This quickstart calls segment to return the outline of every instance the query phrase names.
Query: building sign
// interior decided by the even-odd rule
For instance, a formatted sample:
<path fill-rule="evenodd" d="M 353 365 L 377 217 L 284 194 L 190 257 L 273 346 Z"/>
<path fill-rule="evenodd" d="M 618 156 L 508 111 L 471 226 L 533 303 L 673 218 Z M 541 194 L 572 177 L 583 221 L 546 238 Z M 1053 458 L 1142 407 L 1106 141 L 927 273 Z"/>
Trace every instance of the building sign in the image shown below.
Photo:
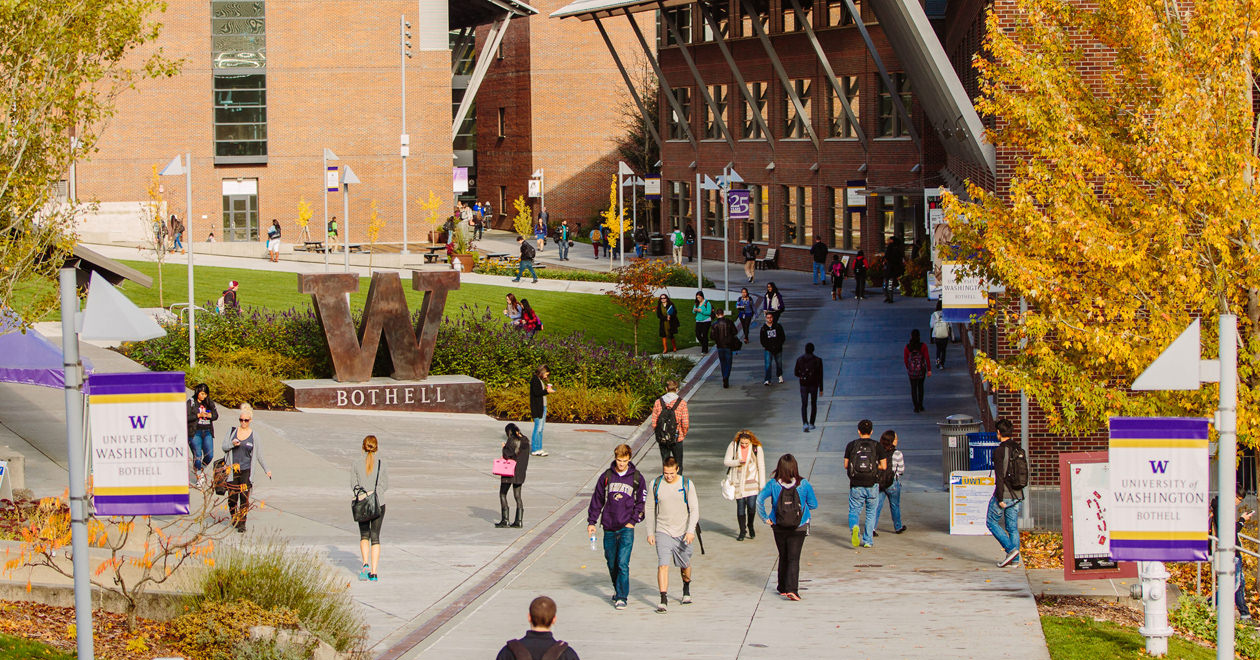
<path fill-rule="evenodd" d="M 468 168 L 464 167 L 453 167 L 453 193 L 467 193 L 469 190 L 469 185 Z"/>
<path fill-rule="evenodd" d="M 866 191 L 864 187 L 850 187 L 846 189 L 846 205 L 855 210 L 865 210 L 867 203 Z"/>
<path fill-rule="evenodd" d="M 327 192 L 337 192 L 339 189 L 339 174 L 337 166 L 326 166 L 325 183 Z"/>
<path fill-rule="evenodd" d="M 924 188 L 925 212 L 925 230 L 928 235 L 932 235 L 937 225 L 944 221 L 944 213 L 942 201 L 942 188 Z"/>
<path fill-rule="evenodd" d="M 644 184 L 644 193 L 646 199 L 655 200 L 659 200 L 661 195 L 661 179 L 660 175 L 648 175 L 643 178 Z"/>
<path fill-rule="evenodd" d="M 1059 453 L 1060 499 L 1062 518 L 1064 579 L 1069 580 L 1102 579 L 1136 577 L 1136 564 L 1132 562 L 1118 562 L 1112 556 L 1109 506 L 1112 500 L 1110 486 L 1110 468 L 1107 452 L 1090 452 L 1068 453 Z"/>
<path fill-rule="evenodd" d="M 542 196 L 542 182 L 540 179 L 532 178 L 528 180 L 528 196 L 534 198 Z"/>
<path fill-rule="evenodd" d="M 950 473 L 950 535 L 989 535 L 986 521 L 988 504 L 994 492 L 995 482 L 992 470 L 983 471 L 955 471 Z"/>
<path fill-rule="evenodd" d="M 963 274 L 963 264 L 946 262 L 942 266 L 942 310 L 945 321 L 951 323 L 969 323 L 985 314 L 988 310 L 988 296 L 981 277 Z"/>
<path fill-rule="evenodd" d="M 180 372 L 143 372 L 112 374 L 95 373 L 90 376 L 89 414 L 94 504 L 96 514 L 109 516 L 185 514 L 189 513 L 187 422 L 184 373 Z"/>
<path fill-rule="evenodd" d="M 1209 485 L 1208 420 L 1196 418 L 1132 418 L 1116 417 L 1109 420 L 1110 498 L 1111 554 L 1114 559 L 1137 561 L 1206 561 L 1208 557 L 1208 495 Z"/>
<path fill-rule="evenodd" d="M 732 189 L 727 192 L 727 198 L 729 218 L 733 220 L 745 220 L 750 217 L 751 195 L 751 191 L 746 189 Z"/>

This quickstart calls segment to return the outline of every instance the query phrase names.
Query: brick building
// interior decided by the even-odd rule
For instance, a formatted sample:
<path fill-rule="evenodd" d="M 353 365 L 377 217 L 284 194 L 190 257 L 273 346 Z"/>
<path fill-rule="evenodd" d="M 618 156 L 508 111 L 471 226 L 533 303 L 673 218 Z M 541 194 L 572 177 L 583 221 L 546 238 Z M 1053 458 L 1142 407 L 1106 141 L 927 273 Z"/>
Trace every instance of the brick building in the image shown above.
<path fill-rule="evenodd" d="M 424 240 L 417 201 L 433 190 L 442 200 L 443 218 L 452 205 L 453 113 L 452 35 L 486 25 L 504 26 L 534 12 L 519 0 L 380 0 L 370 3 L 342 0 L 313 3 L 296 0 L 170 0 L 159 20 L 164 26 L 156 46 L 184 63 L 177 77 L 144 81 L 117 99 L 117 112 L 102 136 L 98 153 L 75 169 L 71 185 L 78 200 L 101 203 L 81 220 L 79 231 L 86 240 L 135 242 L 144 228 L 135 209 L 146 200 L 151 174 L 179 154 L 191 153 L 193 184 L 192 209 L 185 209 L 182 176 L 161 179 L 168 210 L 192 220 L 191 238 L 202 242 L 212 230 L 219 241 L 254 241 L 273 217 L 279 220 L 290 243 L 298 237 L 298 202 L 304 199 L 314 210 L 309 234 L 316 241 L 323 235 L 324 149 L 340 158 L 330 166 L 350 166 L 362 183 L 351 189 L 351 223 L 340 226 L 353 242 L 365 241 L 369 206 L 374 200 L 384 225 L 379 241 L 402 240 L 403 166 L 399 137 L 404 131 L 402 85 L 406 84 L 407 184 L 409 240 Z M 328 193 L 328 216 L 341 215 L 341 193 Z"/>

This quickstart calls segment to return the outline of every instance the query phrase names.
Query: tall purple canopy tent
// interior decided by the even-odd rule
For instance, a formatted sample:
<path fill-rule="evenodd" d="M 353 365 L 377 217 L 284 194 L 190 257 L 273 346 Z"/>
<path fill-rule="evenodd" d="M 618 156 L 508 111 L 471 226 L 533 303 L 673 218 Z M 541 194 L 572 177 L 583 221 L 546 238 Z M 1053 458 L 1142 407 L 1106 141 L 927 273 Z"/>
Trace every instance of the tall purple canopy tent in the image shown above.
<path fill-rule="evenodd" d="M 5 382 L 34 385 L 59 389 L 65 388 L 62 349 L 31 327 L 22 333 L 20 322 L 11 311 L 0 310 L 0 382 Z M 93 369 L 89 362 L 83 359 L 85 373 L 91 373 Z"/>

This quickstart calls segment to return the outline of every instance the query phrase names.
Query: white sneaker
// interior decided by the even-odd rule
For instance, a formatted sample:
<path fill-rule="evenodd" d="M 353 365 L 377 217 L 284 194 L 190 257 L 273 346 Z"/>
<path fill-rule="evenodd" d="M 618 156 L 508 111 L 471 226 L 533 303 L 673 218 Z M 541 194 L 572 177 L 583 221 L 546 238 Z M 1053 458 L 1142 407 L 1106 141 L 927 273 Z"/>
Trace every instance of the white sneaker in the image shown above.
<path fill-rule="evenodd" d="M 531 455 L 534 456 L 545 457 L 549 455 L 545 450 L 537 450 L 539 451 L 535 451 L 531 452 Z"/>
<path fill-rule="evenodd" d="M 778 378 L 778 382 L 780 383 L 784 383 L 784 377 L 780 375 Z"/>
<path fill-rule="evenodd" d="M 681 603 L 684 604 L 690 604 L 694 601 L 692 601 L 692 597 L 689 594 L 685 594 L 682 596 Z"/>
<path fill-rule="evenodd" d="M 1006 557 L 1002 561 L 997 564 L 998 567 L 1006 567 L 1016 560 L 1020 555 L 1020 550 L 1017 548 L 1008 553 Z"/>
<path fill-rule="evenodd" d="M 666 613 L 668 608 L 666 602 L 663 601 L 657 604 L 656 611 L 658 613 Z"/>

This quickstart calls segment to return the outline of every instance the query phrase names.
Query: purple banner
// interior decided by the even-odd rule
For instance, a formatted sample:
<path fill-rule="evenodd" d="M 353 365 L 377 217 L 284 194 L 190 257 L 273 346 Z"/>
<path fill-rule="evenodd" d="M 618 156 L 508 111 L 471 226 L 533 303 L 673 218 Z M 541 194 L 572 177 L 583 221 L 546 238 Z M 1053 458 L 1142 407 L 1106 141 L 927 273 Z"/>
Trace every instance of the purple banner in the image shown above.
<path fill-rule="evenodd" d="M 745 220 L 750 217 L 751 195 L 751 191 L 746 189 L 732 189 L 727 192 L 727 198 L 729 214 L 729 218 L 733 220 Z"/>
<path fill-rule="evenodd" d="M 104 516 L 181 515 L 189 513 L 188 445 L 184 374 L 177 372 L 92 374 L 89 397 L 90 455 L 93 479 L 93 501 L 96 514 Z"/>

